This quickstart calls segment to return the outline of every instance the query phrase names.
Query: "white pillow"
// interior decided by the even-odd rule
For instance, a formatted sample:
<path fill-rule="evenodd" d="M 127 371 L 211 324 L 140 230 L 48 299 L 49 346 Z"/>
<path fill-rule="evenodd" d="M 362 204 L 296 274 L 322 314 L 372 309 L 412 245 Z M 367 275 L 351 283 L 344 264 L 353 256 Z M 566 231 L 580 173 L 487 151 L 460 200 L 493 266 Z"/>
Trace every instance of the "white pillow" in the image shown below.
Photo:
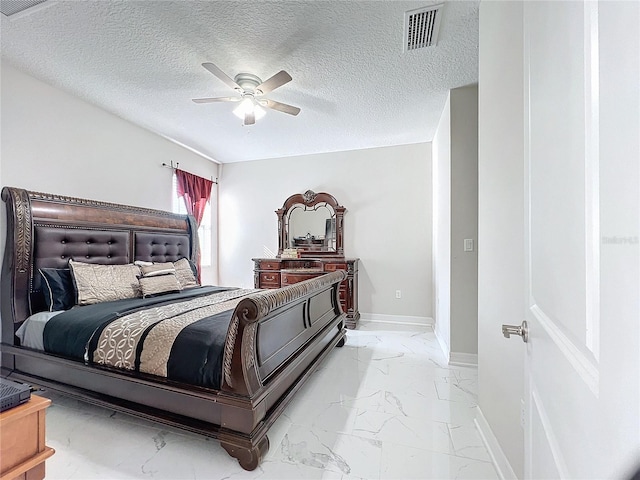
<path fill-rule="evenodd" d="M 174 265 L 171 261 L 166 263 L 154 263 L 150 265 L 145 265 L 139 266 L 143 277 L 148 277 L 164 275 L 171 274 L 175 274 L 176 272 Z"/>

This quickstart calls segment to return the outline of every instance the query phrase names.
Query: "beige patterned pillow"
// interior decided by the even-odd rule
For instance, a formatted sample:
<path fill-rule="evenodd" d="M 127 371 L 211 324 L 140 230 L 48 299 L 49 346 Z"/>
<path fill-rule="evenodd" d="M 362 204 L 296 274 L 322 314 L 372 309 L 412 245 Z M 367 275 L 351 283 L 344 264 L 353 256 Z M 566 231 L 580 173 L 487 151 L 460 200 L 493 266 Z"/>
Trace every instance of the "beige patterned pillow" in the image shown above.
<path fill-rule="evenodd" d="M 138 278 L 140 271 L 139 267 L 133 264 L 117 265 L 104 265 L 79 262 L 70 260 L 69 264 L 78 296 L 77 305 L 86 305 L 110 301 L 140 297 L 140 288 Z"/>
<path fill-rule="evenodd" d="M 143 277 L 149 277 L 161 275 L 173 274 L 177 273 L 172 262 L 168 262 L 166 263 L 156 263 L 149 265 L 141 265 L 140 267 Z"/>
<path fill-rule="evenodd" d="M 198 286 L 198 284 L 189 262 L 186 258 L 183 258 L 174 263 L 176 276 L 180 285 L 182 289 L 191 287 Z"/>
<path fill-rule="evenodd" d="M 143 276 L 139 280 L 143 298 L 151 296 L 158 295 L 163 293 L 176 292 L 181 290 L 181 286 L 179 284 L 175 274 L 163 274 L 165 275 Z"/>

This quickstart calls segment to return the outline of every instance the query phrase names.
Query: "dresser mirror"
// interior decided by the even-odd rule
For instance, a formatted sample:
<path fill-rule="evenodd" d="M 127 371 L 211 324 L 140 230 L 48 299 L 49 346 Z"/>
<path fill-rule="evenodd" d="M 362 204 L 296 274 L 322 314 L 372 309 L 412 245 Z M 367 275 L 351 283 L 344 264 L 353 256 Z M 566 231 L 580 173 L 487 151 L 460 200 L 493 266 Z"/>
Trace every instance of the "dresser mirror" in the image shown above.
<path fill-rule="evenodd" d="M 316 205 L 314 209 L 310 209 L 305 205 L 297 204 L 292 207 L 286 219 L 284 219 L 288 233 L 288 243 L 286 248 L 299 248 L 303 247 L 318 248 L 335 252 L 335 213 L 331 207 L 325 204 L 321 205 Z"/>
<path fill-rule="evenodd" d="M 343 243 L 343 219 L 345 208 L 340 205 L 332 195 L 323 192 L 317 193 L 309 190 L 302 194 L 296 194 L 289 197 L 285 202 L 282 208 L 276 211 L 278 216 L 279 246 L 278 257 L 282 254 L 284 249 L 297 249 L 301 256 L 316 256 L 321 255 L 344 256 Z"/>

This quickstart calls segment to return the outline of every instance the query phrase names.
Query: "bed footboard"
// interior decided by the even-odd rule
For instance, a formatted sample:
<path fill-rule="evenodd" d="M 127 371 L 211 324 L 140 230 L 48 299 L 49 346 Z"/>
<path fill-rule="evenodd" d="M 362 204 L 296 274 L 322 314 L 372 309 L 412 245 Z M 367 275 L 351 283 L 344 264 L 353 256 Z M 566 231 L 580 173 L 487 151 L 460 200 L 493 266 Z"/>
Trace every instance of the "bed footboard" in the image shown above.
<path fill-rule="evenodd" d="M 340 306 L 338 295 L 339 284 L 347 277 L 344 271 L 337 271 L 332 273 L 280 289 L 264 291 L 243 299 L 237 306 L 231 321 L 225 344 L 222 391 L 250 397 L 253 419 L 227 410 L 228 416 L 223 413 L 222 427 L 249 433 L 250 441 L 232 435 L 229 439 L 220 438 L 222 444 L 229 454 L 235 457 L 245 469 L 254 469 L 268 449 L 267 430 L 284 409 L 293 396 L 333 347 L 343 345 L 346 331 L 344 327 L 345 315 Z"/>
<path fill-rule="evenodd" d="M 252 295 L 242 300 L 237 306 L 231 321 L 225 344 L 224 361 L 224 384 L 222 389 L 254 397 L 277 371 L 285 366 L 288 359 L 307 344 L 325 327 L 330 324 L 336 325 L 345 319 L 336 296 L 337 287 L 346 277 L 345 271 L 337 271 L 332 273 L 277 290 L 269 290 Z M 336 329 L 334 334 L 344 336 L 340 329 Z"/>

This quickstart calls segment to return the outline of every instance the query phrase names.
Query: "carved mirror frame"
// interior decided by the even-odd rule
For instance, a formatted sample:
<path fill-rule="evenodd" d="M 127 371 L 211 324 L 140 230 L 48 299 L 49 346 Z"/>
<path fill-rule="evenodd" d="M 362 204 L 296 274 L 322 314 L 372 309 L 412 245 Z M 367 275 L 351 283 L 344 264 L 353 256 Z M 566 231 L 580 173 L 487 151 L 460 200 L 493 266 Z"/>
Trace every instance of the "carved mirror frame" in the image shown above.
<path fill-rule="evenodd" d="M 343 234 L 343 219 L 346 208 L 340 205 L 334 197 L 328 193 L 322 192 L 316 193 L 308 189 L 304 194 L 295 194 L 289 197 L 284 203 L 282 208 L 275 211 L 278 217 L 278 232 L 279 236 L 278 245 L 278 257 L 280 257 L 284 249 L 289 247 L 289 239 L 288 224 L 287 220 L 291 211 L 297 206 L 302 205 L 309 209 L 314 209 L 316 205 L 325 203 L 335 211 L 336 226 L 335 236 L 336 246 L 335 250 L 327 250 L 307 249 L 303 247 L 297 248 L 302 257 L 323 256 L 340 257 L 344 257 Z"/>

